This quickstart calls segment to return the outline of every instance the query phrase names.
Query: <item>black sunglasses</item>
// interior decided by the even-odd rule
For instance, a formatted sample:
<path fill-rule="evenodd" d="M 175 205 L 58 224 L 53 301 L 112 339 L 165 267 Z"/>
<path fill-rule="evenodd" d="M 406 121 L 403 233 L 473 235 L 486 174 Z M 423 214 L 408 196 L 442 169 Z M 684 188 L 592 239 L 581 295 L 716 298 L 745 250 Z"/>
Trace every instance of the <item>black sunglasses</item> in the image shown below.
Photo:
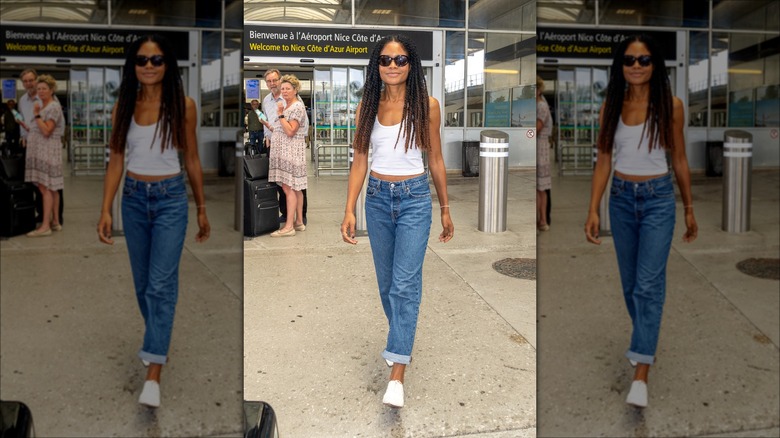
<path fill-rule="evenodd" d="M 158 67 L 162 66 L 165 62 L 163 55 L 152 55 L 151 57 L 143 56 L 137 56 L 135 62 L 138 67 L 145 67 L 150 60 L 153 67 Z"/>
<path fill-rule="evenodd" d="M 387 67 L 394 61 L 397 67 L 403 67 L 407 65 L 410 60 L 408 56 L 404 55 L 398 55 L 395 57 L 391 57 L 387 55 L 381 55 L 378 59 L 379 65 L 384 66 L 382 67 Z"/>
<path fill-rule="evenodd" d="M 645 67 L 649 66 L 652 62 L 652 57 L 649 55 L 642 55 L 638 57 L 631 55 L 625 55 L 623 59 L 623 64 L 627 67 L 632 67 L 638 60 L 640 67 Z"/>

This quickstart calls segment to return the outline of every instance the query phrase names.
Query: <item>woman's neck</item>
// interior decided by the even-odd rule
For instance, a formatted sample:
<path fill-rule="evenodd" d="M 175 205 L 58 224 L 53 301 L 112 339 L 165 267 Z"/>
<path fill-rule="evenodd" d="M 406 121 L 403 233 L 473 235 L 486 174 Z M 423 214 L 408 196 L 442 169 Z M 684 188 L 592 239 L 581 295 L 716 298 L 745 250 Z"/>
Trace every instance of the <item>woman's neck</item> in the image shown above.
<path fill-rule="evenodd" d="M 162 95 L 162 84 L 157 84 L 153 85 L 146 85 L 142 86 L 139 92 L 138 96 L 138 100 L 143 101 L 147 101 L 152 102 L 160 100 Z"/>
<path fill-rule="evenodd" d="M 406 88 L 405 84 L 403 85 L 398 85 L 386 86 L 383 92 L 383 99 L 392 103 L 404 102 L 406 92 Z"/>
<path fill-rule="evenodd" d="M 648 84 L 636 85 L 630 85 L 626 92 L 626 100 L 631 101 L 636 101 L 641 102 L 649 100 L 650 90 L 649 82 Z"/>

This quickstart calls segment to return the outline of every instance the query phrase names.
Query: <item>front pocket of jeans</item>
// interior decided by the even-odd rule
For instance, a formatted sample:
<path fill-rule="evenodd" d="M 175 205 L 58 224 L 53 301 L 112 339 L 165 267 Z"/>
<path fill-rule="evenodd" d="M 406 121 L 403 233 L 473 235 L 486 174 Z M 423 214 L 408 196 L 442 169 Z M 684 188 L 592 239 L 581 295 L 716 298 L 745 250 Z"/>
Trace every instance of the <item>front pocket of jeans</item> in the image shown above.
<path fill-rule="evenodd" d="M 370 185 L 370 183 L 367 187 L 366 192 L 366 196 L 369 197 L 374 197 L 378 195 L 379 191 L 379 187 L 378 186 Z"/>
<path fill-rule="evenodd" d="M 623 193 L 623 188 L 619 185 L 612 185 L 610 191 L 610 196 L 614 197 L 618 196 Z"/>
<path fill-rule="evenodd" d="M 127 197 L 132 196 L 135 192 L 136 191 L 134 186 L 132 185 L 125 184 L 123 188 L 123 197 Z"/>
<path fill-rule="evenodd" d="M 408 186 L 407 192 L 411 198 L 426 198 L 430 197 L 430 187 L 426 184 L 416 184 L 418 185 Z"/>
<path fill-rule="evenodd" d="M 187 193 L 185 185 L 182 183 L 180 184 L 175 184 L 164 187 L 164 192 L 166 197 L 170 199 L 174 199 L 185 198 L 187 197 Z"/>
<path fill-rule="evenodd" d="M 652 193 L 653 197 L 658 198 L 674 198 L 675 195 L 673 185 L 670 181 L 661 185 L 652 187 Z"/>

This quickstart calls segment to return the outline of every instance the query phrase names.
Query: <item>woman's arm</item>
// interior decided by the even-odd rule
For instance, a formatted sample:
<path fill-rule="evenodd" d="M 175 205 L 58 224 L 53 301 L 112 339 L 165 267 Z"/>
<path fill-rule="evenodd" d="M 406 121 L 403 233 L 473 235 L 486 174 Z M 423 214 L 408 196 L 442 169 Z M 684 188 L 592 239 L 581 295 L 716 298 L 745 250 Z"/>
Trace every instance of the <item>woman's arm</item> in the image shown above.
<path fill-rule="evenodd" d="M 684 128 L 685 122 L 683 104 L 679 98 L 673 97 L 673 143 L 671 151 L 672 166 L 679 188 L 684 207 L 686 231 L 682 239 L 686 242 L 691 242 L 695 240 L 698 232 L 698 228 L 696 220 L 694 216 L 693 203 L 690 180 L 690 173 L 685 149 Z"/>
<path fill-rule="evenodd" d="M 591 194 L 585 228 L 586 240 L 595 244 L 600 244 L 601 240 L 598 237 L 600 222 L 599 213 L 598 215 L 599 206 L 611 172 L 612 162 L 612 150 L 603 153 L 599 147 L 596 165 L 594 169 L 591 188 Z M 602 105 L 600 112 L 600 126 L 604 126 L 604 106 Z"/>
<path fill-rule="evenodd" d="M 440 206 L 441 214 L 441 221 L 443 230 L 439 237 L 439 241 L 447 243 L 453 236 L 454 232 L 454 226 L 451 219 L 447 192 L 446 169 L 444 165 L 441 149 L 441 138 L 440 134 L 441 124 L 441 119 L 439 103 L 435 98 L 429 97 L 429 114 L 430 118 L 429 131 L 430 139 L 431 143 L 428 152 L 428 158 L 429 168 L 435 187 Z"/>
<path fill-rule="evenodd" d="M 107 244 L 113 244 L 113 240 L 111 235 L 112 225 L 111 207 L 123 173 L 124 167 L 124 150 L 117 152 L 112 149 L 109 156 L 109 160 L 104 181 L 103 196 L 100 217 L 97 230 L 100 241 Z M 116 106 L 113 107 L 112 114 L 112 126 L 117 126 L 116 119 Z"/>
<path fill-rule="evenodd" d="M 193 193 L 197 209 L 197 218 L 199 229 L 196 239 L 197 242 L 202 242 L 208 239 L 210 234 L 210 225 L 206 213 L 205 197 L 203 187 L 203 175 L 198 153 L 198 145 L 196 133 L 197 121 L 197 112 L 196 103 L 190 98 L 186 97 L 185 120 L 185 138 L 184 153 L 185 167 Z"/>
<path fill-rule="evenodd" d="M 353 151 L 353 161 L 349 172 L 347 198 L 344 217 L 341 228 L 342 239 L 346 242 L 352 244 L 356 244 L 355 233 L 355 225 L 356 221 L 355 214 L 355 208 L 357 200 L 362 188 L 368 169 L 368 151 L 364 152 Z M 361 101 L 358 105 L 356 112 L 355 126 L 360 126 L 360 115 Z"/>
<path fill-rule="evenodd" d="M 42 110 L 37 102 L 36 102 L 33 110 L 34 116 L 35 114 L 34 122 L 38 127 L 44 137 L 49 138 L 54 131 L 56 127 L 56 119 L 48 119 L 44 120 L 41 114 Z M 60 117 L 62 116 L 62 112 L 60 107 L 60 109 L 54 109 L 55 114 L 59 113 Z M 52 110 L 47 111 L 47 113 L 51 114 Z M 54 105 L 55 103 L 51 101 L 50 105 Z"/>
<path fill-rule="evenodd" d="M 279 117 L 279 123 L 283 130 L 285 134 L 289 137 L 293 137 L 296 135 L 297 131 L 300 126 L 300 122 L 292 118 L 288 120 L 286 115 L 284 118 Z M 299 111 L 303 113 L 303 117 L 305 117 L 305 109 L 299 108 L 303 106 L 300 102 L 296 102 L 290 107 L 290 111 L 287 112 L 289 116 L 298 115 Z"/>

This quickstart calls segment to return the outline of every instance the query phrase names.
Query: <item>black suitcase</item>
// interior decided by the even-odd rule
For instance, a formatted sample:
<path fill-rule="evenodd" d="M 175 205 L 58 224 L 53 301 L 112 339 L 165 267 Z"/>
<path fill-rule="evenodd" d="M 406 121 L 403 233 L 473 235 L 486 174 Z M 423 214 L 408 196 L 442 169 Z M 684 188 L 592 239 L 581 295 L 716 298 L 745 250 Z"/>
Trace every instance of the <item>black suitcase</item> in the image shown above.
<path fill-rule="evenodd" d="M 279 228 L 278 202 L 276 184 L 270 183 L 265 179 L 260 180 L 244 180 L 244 216 L 243 227 L 245 236 L 252 237 L 275 231 Z"/>
<path fill-rule="evenodd" d="M 16 182 L 10 182 L 6 180 L 0 180 L 0 236 L 7 237 L 11 237 L 26 233 L 35 229 L 36 223 L 36 216 L 34 196 L 34 188 L 30 183 Z"/>

